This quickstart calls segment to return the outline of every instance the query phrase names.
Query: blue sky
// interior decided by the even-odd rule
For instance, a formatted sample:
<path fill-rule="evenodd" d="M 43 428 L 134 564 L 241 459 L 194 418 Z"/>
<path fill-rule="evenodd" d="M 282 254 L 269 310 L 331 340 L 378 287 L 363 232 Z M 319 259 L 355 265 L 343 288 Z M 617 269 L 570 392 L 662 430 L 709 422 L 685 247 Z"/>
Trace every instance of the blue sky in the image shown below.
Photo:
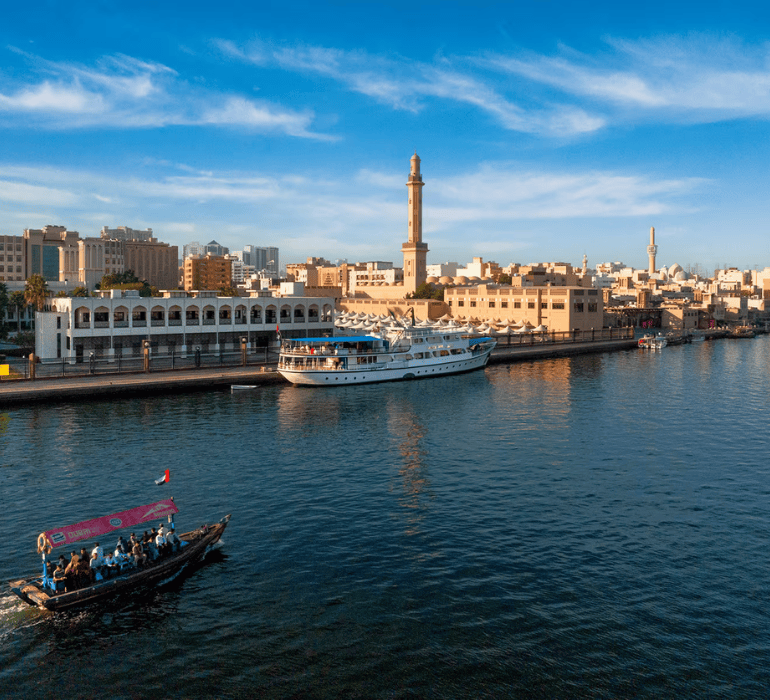
<path fill-rule="evenodd" d="M 645 268 L 649 226 L 656 226 L 660 265 L 763 267 L 770 264 L 769 223 L 770 10 L 755 2 L 668 3 L 496 2 L 111 2 L 95 1 L 5 6 L 0 27 L 0 233 L 19 235 L 23 229 L 57 223 L 93 236 L 104 226 L 152 227 L 160 239 L 174 244 L 215 239 L 234 250 L 248 244 L 280 246 L 282 263 L 303 261 L 308 256 L 401 262 L 400 246 L 406 239 L 406 181 L 412 152 L 420 153 L 424 180 L 424 238 L 429 246 L 428 262 L 467 261 L 474 255 L 500 263 L 550 261 L 619 261 Z"/>

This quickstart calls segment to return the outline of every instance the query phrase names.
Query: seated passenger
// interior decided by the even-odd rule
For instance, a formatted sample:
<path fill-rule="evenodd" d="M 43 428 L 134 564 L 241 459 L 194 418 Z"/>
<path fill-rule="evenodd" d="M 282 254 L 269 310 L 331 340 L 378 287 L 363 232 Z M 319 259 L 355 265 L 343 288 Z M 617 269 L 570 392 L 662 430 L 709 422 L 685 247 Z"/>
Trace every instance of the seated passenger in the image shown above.
<path fill-rule="evenodd" d="M 103 563 L 103 567 L 102 571 L 106 578 L 112 577 L 116 575 L 118 571 L 118 565 L 112 553 L 108 552 L 104 559 Z"/>
<path fill-rule="evenodd" d="M 53 576 L 54 585 L 56 593 L 60 593 L 65 591 L 66 574 L 60 562 L 56 567 Z"/>
<path fill-rule="evenodd" d="M 75 570 L 75 574 L 76 584 L 78 588 L 88 587 L 93 581 L 93 575 L 87 560 L 83 559 L 80 559 Z"/>
<path fill-rule="evenodd" d="M 98 554 L 95 550 L 92 555 L 91 559 L 89 563 L 89 567 L 91 572 L 91 582 L 100 581 L 104 579 L 101 572 L 102 566 L 102 559 L 99 558 Z"/>
<path fill-rule="evenodd" d="M 134 558 L 135 565 L 139 568 L 143 568 L 147 561 L 147 556 L 144 552 L 141 544 L 137 541 L 134 545 L 132 549 L 132 553 Z"/>
<path fill-rule="evenodd" d="M 104 554 L 103 549 L 100 545 L 99 542 L 96 542 L 94 547 L 91 552 L 92 558 L 94 553 L 97 553 L 98 557 L 99 560 L 103 559 Z"/>
<path fill-rule="evenodd" d="M 168 547 L 166 538 L 159 532 L 155 540 L 155 545 L 157 549 L 159 556 L 164 556 L 167 552 L 167 547 Z"/>
<path fill-rule="evenodd" d="M 174 529 L 171 529 L 167 537 L 167 541 L 171 548 L 171 551 L 174 552 L 178 551 L 180 549 L 181 543 Z"/>
<path fill-rule="evenodd" d="M 122 536 L 119 536 L 119 538 L 116 545 L 116 552 L 118 549 L 125 553 L 127 550 L 127 546 Z"/>

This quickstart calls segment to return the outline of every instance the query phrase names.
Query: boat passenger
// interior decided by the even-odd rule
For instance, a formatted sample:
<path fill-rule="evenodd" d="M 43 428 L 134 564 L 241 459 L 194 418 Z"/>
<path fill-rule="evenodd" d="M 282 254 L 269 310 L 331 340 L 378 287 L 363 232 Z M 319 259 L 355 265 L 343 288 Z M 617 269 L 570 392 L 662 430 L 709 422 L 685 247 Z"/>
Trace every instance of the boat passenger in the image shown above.
<path fill-rule="evenodd" d="M 94 580 L 93 576 L 94 576 L 87 559 L 79 559 L 75 572 L 76 586 L 80 588 L 89 586 Z"/>
<path fill-rule="evenodd" d="M 66 575 L 64 569 L 60 562 L 56 567 L 54 572 L 53 577 L 55 592 L 58 593 L 64 592 L 65 590 Z"/>
<path fill-rule="evenodd" d="M 79 561 L 79 557 L 74 550 L 72 551 L 70 560 L 65 569 L 65 573 L 68 574 L 73 573 Z"/>
<path fill-rule="evenodd" d="M 89 563 L 90 573 L 91 582 L 100 581 L 103 579 L 102 572 L 102 559 L 99 558 L 98 554 L 95 550 L 92 555 L 91 559 Z"/>
<path fill-rule="evenodd" d="M 147 556 L 144 552 L 141 544 L 137 541 L 133 546 L 132 551 L 134 558 L 135 565 L 139 568 L 143 568 L 147 561 Z"/>
<path fill-rule="evenodd" d="M 174 529 L 172 528 L 169 533 L 167 539 L 171 549 L 170 552 L 175 552 L 179 550 L 181 544 L 179 539 Z"/>
<path fill-rule="evenodd" d="M 120 549 L 124 554 L 127 550 L 127 546 L 122 536 L 119 536 L 119 538 L 116 545 L 116 550 Z"/>
<path fill-rule="evenodd" d="M 106 578 L 109 578 L 117 574 L 118 570 L 118 566 L 116 561 L 112 553 L 108 552 L 104 559 L 102 571 Z"/>
<path fill-rule="evenodd" d="M 162 529 L 157 535 L 155 541 L 155 545 L 157 549 L 159 556 L 164 556 L 167 552 L 168 546 L 166 538 L 162 535 Z"/>

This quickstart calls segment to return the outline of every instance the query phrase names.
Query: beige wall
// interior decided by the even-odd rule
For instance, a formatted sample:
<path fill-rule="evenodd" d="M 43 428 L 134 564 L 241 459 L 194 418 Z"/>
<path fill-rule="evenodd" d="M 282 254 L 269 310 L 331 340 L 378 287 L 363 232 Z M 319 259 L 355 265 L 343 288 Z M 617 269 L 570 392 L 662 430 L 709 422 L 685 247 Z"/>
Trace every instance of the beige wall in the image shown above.
<path fill-rule="evenodd" d="M 575 287 L 537 287 L 533 288 L 497 287 L 481 286 L 445 289 L 445 299 L 454 318 L 477 319 L 481 321 L 498 321 L 516 323 L 522 320 L 533 326 L 545 325 L 549 331 L 560 332 L 570 331 L 575 329 L 584 330 L 599 329 L 603 327 L 603 297 L 601 290 Z"/>

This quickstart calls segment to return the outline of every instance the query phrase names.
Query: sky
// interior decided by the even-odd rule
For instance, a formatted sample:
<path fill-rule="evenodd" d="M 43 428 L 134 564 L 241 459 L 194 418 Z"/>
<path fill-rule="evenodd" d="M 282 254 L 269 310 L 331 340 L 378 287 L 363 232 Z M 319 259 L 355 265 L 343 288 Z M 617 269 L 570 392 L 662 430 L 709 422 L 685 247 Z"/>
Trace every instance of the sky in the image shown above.
<path fill-rule="evenodd" d="M 282 265 L 311 257 L 402 262 L 401 246 L 407 239 L 407 177 L 413 152 L 422 159 L 424 239 L 429 248 L 427 263 L 468 262 L 475 256 L 502 264 L 559 261 L 576 265 L 615 261 L 645 269 L 650 226 L 655 226 L 659 265 L 677 264 L 706 274 L 726 265 L 744 269 L 770 267 L 768 194 L 770 190 L 770 9 L 760 2 L 657 2 L 635 3 L 562 1 L 278 2 L 131 2 L 6 3 L 0 23 L 0 234 L 14 235 L 52 223 L 96 237 L 103 226 L 151 227 L 159 240 L 176 245 L 214 240 L 236 251 L 245 245 L 279 246 Z"/>

